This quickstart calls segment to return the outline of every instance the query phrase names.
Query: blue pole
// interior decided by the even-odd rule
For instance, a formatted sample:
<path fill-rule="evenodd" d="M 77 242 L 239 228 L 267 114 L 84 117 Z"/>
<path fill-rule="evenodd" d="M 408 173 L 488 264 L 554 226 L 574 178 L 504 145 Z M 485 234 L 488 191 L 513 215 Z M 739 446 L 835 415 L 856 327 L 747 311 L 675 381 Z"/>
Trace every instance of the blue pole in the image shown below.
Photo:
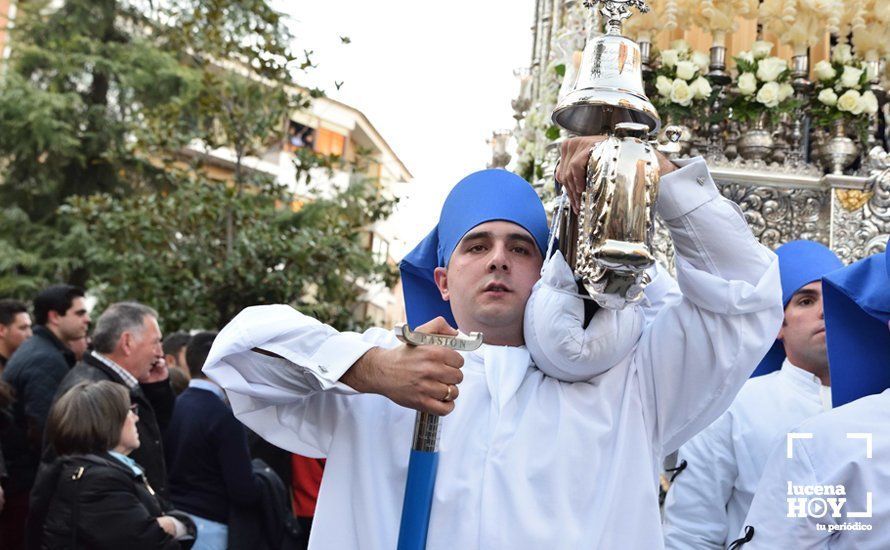
<path fill-rule="evenodd" d="M 435 486 L 438 462 L 439 422 L 440 418 L 434 414 L 418 411 L 416 419 L 401 518 L 397 550 L 425 550 Z M 395 326 L 396 336 L 408 345 L 436 345 L 464 351 L 471 351 L 479 348 L 484 340 L 481 333 L 471 333 L 468 338 L 434 335 L 411 331 L 405 324 Z"/>

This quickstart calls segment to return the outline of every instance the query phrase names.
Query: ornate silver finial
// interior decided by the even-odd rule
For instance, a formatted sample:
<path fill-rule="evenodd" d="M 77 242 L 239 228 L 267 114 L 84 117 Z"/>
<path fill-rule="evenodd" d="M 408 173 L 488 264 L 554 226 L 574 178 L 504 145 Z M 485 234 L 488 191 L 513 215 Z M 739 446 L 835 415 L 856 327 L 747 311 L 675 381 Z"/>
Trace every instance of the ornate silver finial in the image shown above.
<path fill-rule="evenodd" d="M 621 35 L 621 26 L 623 21 L 632 15 L 630 8 L 635 7 L 642 13 L 646 13 L 650 10 L 646 4 L 646 0 L 584 0 L 584 5 L 589 8 L 593 9 L 598 4 L 602 4 L 600 11 L 606 20 L 606 34 L 617 35 Z"/>

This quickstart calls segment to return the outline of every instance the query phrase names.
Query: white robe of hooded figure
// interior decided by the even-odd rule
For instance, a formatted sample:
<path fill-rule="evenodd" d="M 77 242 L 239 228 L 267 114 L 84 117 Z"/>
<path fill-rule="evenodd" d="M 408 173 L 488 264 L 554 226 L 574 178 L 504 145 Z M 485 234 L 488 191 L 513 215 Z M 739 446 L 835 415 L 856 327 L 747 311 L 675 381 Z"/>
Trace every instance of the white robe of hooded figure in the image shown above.
<path fill-rule="evenodd" d="M 831 409 L 830 388 L 822 385 L 818 377 L 793 365 L 787 358 L 780 370 L 751 379 L 746 383 L 728 410 L 716 421 L 681 447 L 677 462 L 685 460 L 687 465 L 676 477 L 668 492 L 664 508 L 665 547 L 669 550 L 714 550 L 727 548 L 737 537 L 740 532 L 768 457 L 774 448 L 785 444 L 787 433 L 804 420 Z"/>
<path fill-rule="evenodd" d="M 484 346 L 464 355 L 463 380 L 454 411 L 442 419 L 438 472 L 427 543 L 428 550 L 558 549 L 653 550 L 663 546 L 657 495 L 661 459 L 722 414 L 772 343 L 783 318 L 777 257 L 754 239 L 738 207 L 720 196 L 702 159 L 694 159 L 662 178 L 657 210 L 671 232 L 676 251 L 678 281 L 683 297 L 660 311 L 644 328 L 642 308 L 629 308 L 619 315 L 627 327 L 613 344 L 628 351 L 612 366 L 592 379 L 570 384 L 542 374 L 525 347 Z M 362 334 L 341 333 L 284 305 L 248 307 L 219 333 L 203 372 L 224 388 L 239 420 L 277 446 L 302 455 L 327 458 L 310 541 L 310 549 L 391 550 L 396 547 L 415 413 L 377 394 L 358 394 L 338 380 L 369 348 L 399 346 L 391 330 L 371 329 Z M 654 295 L 666 292 L 654 282 L 647 291 Z M 281 358 L 258 354 L 253 348 L 268 350 Z"/>
<path fill-rule="evenodd" d="M 782 445 L 775 449 L 769 458 L 744 524 L 755 528 L 753 539 L 743 546 L 744 550 L 887 550 L 890 546 L 890 432 L 890 389 L 881 393 L 864 397 L 803 422 L 792 431 L 798 434 L 789 445 Z M 817 486 L 822 495 L 815 495 Z"/>

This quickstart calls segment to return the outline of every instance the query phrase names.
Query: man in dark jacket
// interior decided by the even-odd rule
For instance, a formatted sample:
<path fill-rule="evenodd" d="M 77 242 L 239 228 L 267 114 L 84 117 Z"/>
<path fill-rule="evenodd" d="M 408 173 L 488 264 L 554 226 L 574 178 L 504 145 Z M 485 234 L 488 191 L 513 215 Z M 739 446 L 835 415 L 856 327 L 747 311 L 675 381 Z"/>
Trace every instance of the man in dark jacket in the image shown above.
<path fill-rule="evenodd" d="M 17 300 L 5 299 L 0 301 L 0 374 L 12 355 L 32 334 L 32 323 L 27 307 L 23 302 Z"/>
<path fill-rule="evenodd" d="M 18 348 L 7 364 L 2 376 L 3 380 L 12 386 L 16 395 L 12 424 L 2 437 L 2 446 L 9 477 L 4 487 L 6 502 L 0 517 L 0 546 L 6 550 L 16 550 L 22 547 L 24 534 L 23 527 L 28 508 L 28 495 L 37 473 L 46 418 L 57 388 L 75 362 L 74 354 L 67 345 L 68 341 L 83 337 L 87 331 L 90 320 L 85 303 L 83 289 L 68 285 L 54 285 L 40 292 L 34 300 L 35 327 L 32 336 Z"/>
<path fill-rule="evenodd" d="M 228 528 L 229 518 L 233 507 L 252 507 L 260 496 L 259 482 L 253 475 L 245 430 L 228 407 L 223 390 L 205 377 L 201 370 L 216 336 L 216 332 L 202 332 L 193 336 L 187 346 L 185 357 L 191 376 L 189 386 L 177 399 L 174 415 L 164 439 L 170 475 L 170 498 L 177 508 L 190 514 L 198 527 L 197 548 L 225 550 L 228 546 Z"/>
<path fill-rule="evenodd" d="M 137 426 L 141 446 L 129 456 L 142 467 L 150 484 L 162 498 L 167 499 L 167 480 L 161 431 L 167 428 L 176 398 L 169 383 L 167 367 L 164 361 L 157 312 L 150 307 L 134 302 L 121 302 L 109 306 L 98 319 L 92 338 L 93 349 L 65 377 L 58 389 L 57 397 L 81 381 L 110 380 L 128 387 L 132 402 L 138 406 L 139 419 Z M 43 460 L 54 458 L 48 445 Z"/>

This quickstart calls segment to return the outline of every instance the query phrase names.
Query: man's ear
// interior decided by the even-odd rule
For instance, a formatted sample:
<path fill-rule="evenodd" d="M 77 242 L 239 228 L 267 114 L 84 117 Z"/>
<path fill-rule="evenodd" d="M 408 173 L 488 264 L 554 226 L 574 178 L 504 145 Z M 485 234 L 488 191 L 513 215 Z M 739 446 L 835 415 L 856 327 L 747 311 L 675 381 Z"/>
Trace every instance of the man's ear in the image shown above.
<path fill-rule="evenodd" d="M 133 334 L 129 332 L 125 332 L 121 335 L 119 343 L 120 349 L 124 356 L 128 356 L 132 348 L 133 340 Z"/>
<path fill-rule="evenodd" d="M 54 326 L 58 324 L 58 320 L 60 316 L 59 312 L 52 310 L 47 311 L 47 321 L 46 326 Z"/>
<path fill-rule="evenodd" d="M 444 301 L 449 301 L 449 294 L 447 280 L 447 269 L 443 267 L 437 267 L 434 271 L 434 279 L 437 286 L 440 292 L 441 296 Z"/>
<path fill-rule="evenodd" d="M 783 321 L 782 327 L 781 327 L 776 339 L 780 341 L 784 341 L 784 329 L 786 325 L 787 324 Z"/>

